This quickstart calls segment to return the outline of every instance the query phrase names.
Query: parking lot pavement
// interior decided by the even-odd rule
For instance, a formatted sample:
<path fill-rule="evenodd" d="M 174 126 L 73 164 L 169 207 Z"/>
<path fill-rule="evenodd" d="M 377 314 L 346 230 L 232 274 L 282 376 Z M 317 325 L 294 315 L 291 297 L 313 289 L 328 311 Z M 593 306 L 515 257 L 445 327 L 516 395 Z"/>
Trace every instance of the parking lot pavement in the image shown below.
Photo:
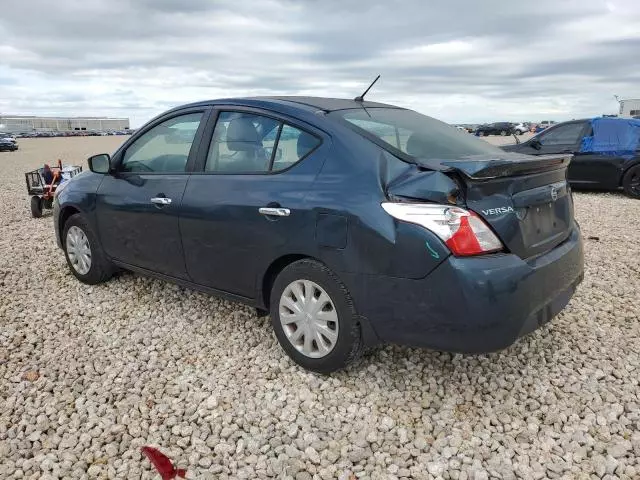
<path fill-rule="evenodd" d="M 640 242 L 640 202 L 612 193 L 575 193 L 575 210 L 585 238 L 586 277 L 566 310 L 546 326 L 504 351 L 489 355 L 457 355 L 392 346 L 379 349 L 348 370 L 329 376 L 314 375 L 296 367 L 280 350 L 266 318 L 258 319 L 251 309 L 159 281 L 124 273 L 106 284 L 92 287 L 79 283 L 67 270 L 62 253 L 55 246 L 51 216 L 31 219 L 23 172 L 59 158 L 69 163 L 82 162 L 90 154 L 113 150 L 122 139 L 115 137 L 20 140 L 20 151 L 0 155 L 0 478 L 156 478 L 140 452 L 141 445 L 156 446 L 187 472 L 188 478 L 346 478 L 350 471 L 362 478 L 468 479 L 507 478 L 640 478 Z"/>

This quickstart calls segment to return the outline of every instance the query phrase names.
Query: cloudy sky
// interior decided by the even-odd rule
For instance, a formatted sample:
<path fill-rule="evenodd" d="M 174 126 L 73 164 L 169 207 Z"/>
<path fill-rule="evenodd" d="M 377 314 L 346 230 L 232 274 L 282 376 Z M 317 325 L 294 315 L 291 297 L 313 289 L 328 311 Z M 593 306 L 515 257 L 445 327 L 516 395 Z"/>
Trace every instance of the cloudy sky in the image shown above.
<path fill-rule="evenodd" d="M 295 94 L 356 97 L 378 73 L 383 77 L 369 94 L 370 99 L 409 107 L 450 122 L 475 122 L 505 120 L 558 120 L 617 112 L 614 96 L 640 98 L 640 0 L 435 0 L 385 0 L 233 0 L 24 0 L 4 2 L 0 11 L 0 113 L 11 114 L 129 116 L 134 127 L 170 107 L 195 100 L 243 95 Z"/>

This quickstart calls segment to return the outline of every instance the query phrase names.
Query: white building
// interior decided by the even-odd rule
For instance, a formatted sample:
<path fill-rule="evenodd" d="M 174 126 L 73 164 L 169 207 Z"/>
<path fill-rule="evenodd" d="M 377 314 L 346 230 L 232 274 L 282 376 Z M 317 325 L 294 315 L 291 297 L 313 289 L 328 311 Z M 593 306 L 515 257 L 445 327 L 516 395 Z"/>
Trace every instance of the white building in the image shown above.
<path fill-rule="evenodd" d="M 620 107 L 619 112 L 620 117 L 633 117 L 640 116 L 640 99 L 623 99 L 619 101 Z"/>
<path fill-rule="evenodd" d="M 92 130 L 99 131 L 122 130 L 129 129 L 129 118 L 87 117 L 47 117 L 25 116 L 16 116 L 0 115 L 0 131 L 11 132 L 54 131 Z"/>

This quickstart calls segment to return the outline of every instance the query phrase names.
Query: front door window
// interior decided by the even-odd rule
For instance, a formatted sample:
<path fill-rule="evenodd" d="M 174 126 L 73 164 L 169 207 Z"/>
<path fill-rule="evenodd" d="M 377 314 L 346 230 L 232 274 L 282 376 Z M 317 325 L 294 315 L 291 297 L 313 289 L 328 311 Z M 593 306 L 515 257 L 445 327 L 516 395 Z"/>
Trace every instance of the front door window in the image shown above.
<path fill-rule="evenodd" d="M 561 125 L 556 127 L 541 136 L 540 143 L 545 146 L 562 145 L 573 145 L 577 144 L 581 137 L 584 127 L 584 123 L 569 123 L 571 124 Z"/>
<path fill-rule="evenodd" d="M 189 153 L 203 114 L 199 112 L 174 117 L 157 125 L 145 133 L 128 147 L 124 155 L 120 171 L 127 172 L 150 173 L 158 172 L 163 173 L 179 173 L 185 171 Z"/>

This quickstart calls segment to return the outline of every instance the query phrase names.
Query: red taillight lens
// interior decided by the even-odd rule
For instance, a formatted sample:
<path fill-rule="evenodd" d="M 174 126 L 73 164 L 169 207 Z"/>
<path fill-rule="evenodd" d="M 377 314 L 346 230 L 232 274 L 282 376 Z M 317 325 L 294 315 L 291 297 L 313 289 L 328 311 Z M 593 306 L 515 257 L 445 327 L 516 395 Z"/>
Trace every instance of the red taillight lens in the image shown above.
<path fill-rule="evenodd" d="M 458 229 L 445 243 L 456 255 L 475 255 L 484 252 L 474 233 L 469 223 L 468 217 L 463 217 L 460 221 L 460 225 Z"/>
<path fill-rule="evenodd" d="M 385 202 L 381 205 L 385 211 L 395 218 L 420 225 L 435 233 L 456 256 L 469 256 L 499 251 L 503 248 L 502 243 L 480 217 L 473 212 L 457 207 L 434 204 L 398 203 Z"/>

